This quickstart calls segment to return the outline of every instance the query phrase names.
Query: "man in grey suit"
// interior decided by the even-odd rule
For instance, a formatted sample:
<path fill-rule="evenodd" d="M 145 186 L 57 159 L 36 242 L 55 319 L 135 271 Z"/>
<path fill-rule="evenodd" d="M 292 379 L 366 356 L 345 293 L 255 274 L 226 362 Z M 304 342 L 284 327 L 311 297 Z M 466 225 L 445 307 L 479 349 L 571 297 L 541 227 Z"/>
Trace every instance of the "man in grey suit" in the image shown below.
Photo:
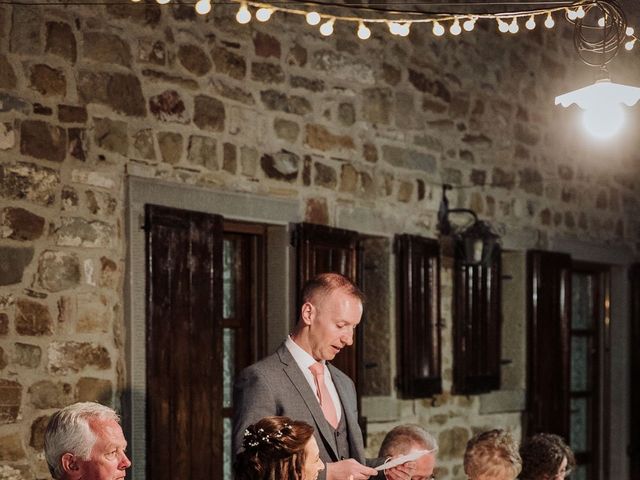
<path fill-rule="evenodd" d="M 382 459 L 366 460 L 362 435 L 358 422 L 356 390 L 352 380 L 329 362 L 346 346 L 352 345 L 354 330 L 361 320 L 363 309 L 363 295 L 355 284 L 340 274 L 326 273 L 317 276 L 304 286 L 302 294 L 302 306 L 296 327 L 275 353 L 243 370 L 236 380 L 234 392 L 235 410 L 233 432 L 233 450 L 236 454 L 241 448 L 245 429 L 262 418 L 271 415 L 282 415 L 314 425 L 321 460 L 326 463 L 326 469 L 319 475 L 319 480 L 364 480 L 379 473 L 370 466 L 382 463 Z"/>

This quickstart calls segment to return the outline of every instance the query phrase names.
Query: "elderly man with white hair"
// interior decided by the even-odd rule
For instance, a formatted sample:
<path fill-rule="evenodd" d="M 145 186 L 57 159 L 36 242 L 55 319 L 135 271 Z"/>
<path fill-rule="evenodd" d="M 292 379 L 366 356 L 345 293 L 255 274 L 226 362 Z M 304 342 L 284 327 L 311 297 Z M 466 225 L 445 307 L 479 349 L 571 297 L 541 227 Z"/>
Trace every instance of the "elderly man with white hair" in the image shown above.
<path fill-rule="evenodd" d="M 110 408 L 93 402 L 83 402 L 70 405 L 55 413 L 51 418 L 46 429 L 44 442 L 45 457 L 54 480 L 113 480 L 126 478 L 126 469 L 132 465 L 125 452 L 127 444 L 116 412 Z"/>

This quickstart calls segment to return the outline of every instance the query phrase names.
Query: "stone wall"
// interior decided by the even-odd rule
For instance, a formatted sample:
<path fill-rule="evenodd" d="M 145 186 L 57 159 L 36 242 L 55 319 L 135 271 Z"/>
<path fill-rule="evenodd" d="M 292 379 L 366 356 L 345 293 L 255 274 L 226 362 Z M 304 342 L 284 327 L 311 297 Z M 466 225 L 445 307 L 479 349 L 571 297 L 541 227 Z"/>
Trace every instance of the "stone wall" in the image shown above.
<path fill-rule="evenodd" d="M 132 175 L 261 197 L 286 198 L 299 202 L 299 220 L 356 228 L 374 218 L 387 234 L 407 232 L 433 237 L 442 181 L 467 188 L 454 190 L 450 198 L 453 206 L 470 207 L 495 224 L 504 237 L 524 236 L 543 249 L 551 237 L 574 238 L 598 244 L 638 248 L 640 192 L 634 126 L 606 147 L 583 137 L 572 111 L 554 107 L 552 97 L 591 82 L 590 72 L 577 61 L 567 28 L 501 36 L 489 22 L 458 38 L 434 38 L 428 29 L 415 28 L 408 38 L 393 37 L 379 28 L 366 43 L 357 39 L 351 26 L 336 24 L 336 34 L 326 39 L 299 18 L 278 13 L 266 24 L 237 25 L 233 9 L 219 5 L 211 16 L 197 18 L 191 7 L 150 3 L 75 7 L 0 5 L 0 478 L 48 478 L 41 451 L 43 426 L 53 410 L 75 400 L 94 399 L 117 405 L 125 382 L 124 352 L 125 178 Z M 519 414 L 480 415 L 480 398 L 444 395 L 420 402 L 394 401 L 398 417 L 371 425 L 373 452 L 383 430 L 400 421 L 420 421 L 439 435 L 445 478 L 461 478 L 459 456 L 468 437 L 477 429 L 502 423 L 519 433 Z M 617 80 L 632 84 L 639 78 L 635 53 L 624 53 L 611 68 Z M 450 327 L 450 271 L 443 271 L 443 319 Z M 445 329 L 444 366 L 451 368 L 450 330 Z"/>

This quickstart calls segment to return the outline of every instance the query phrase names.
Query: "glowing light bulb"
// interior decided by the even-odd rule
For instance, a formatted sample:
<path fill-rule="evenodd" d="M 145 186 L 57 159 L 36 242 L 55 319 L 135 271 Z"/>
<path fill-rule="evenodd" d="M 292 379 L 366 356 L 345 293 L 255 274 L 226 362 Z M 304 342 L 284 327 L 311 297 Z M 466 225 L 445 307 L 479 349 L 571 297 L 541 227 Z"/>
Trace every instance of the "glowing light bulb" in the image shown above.
<path fill-rule="evenodd" d="M 236 20 L 241 24 L 245 24 L 251 21 L 251 14 L 246 3 L 243 2 L 240 7 L 236 15 Z"/>
<path fill-rule="evenodd" d="M 555 24 L 555 22 L 552 16 L 550 11 L 547 15 L 547 17 L 544 23 L 545 27 L 550 29 L 551 27 L 552 29 Z"/>
<path fill-rule="evenodd" d="M 357 35 L 360 39 L 364 40 L 369 39 L 371 35 L 371 31 L 363 22 L 359 22 L 359 26 L 357 31 Z"/>
<path fill-rule="evenodd" d="M 321 25 L 320 29 L 320 33 L 324 36 L 329 36 L 333 33 L 334 29 L 334 25 L 335 19 L 331 18 L 323 24 Z"/>
<path fill-rule="evenodd" d="M 613 136 L 622 128 L 625 120 L 625 115 L 621 105 L 617 103 L 603 104 L 596 106 L 585 110 L 583 114 L 583 125 L 591 135 L 599 139 L 604 140 Z"/>
<path fill-rule="evenodd" d="M 497 18 L 498 28 L 499 31 L 503 33 L 505 33 L 509 31 L 509 25 L 501 19 L 499 18 Z"/>
<path fill-rule="evenodd" d="M 169 0 L 156 0 L 157 3 L 162 5 L 167 4 L 171 1 Z"/>
<path fill-rule="evenodd" d="M 307 13 L 305 18 L 308 24 L 314 26 L 320 23 L 321 19 L 320 15 L 316 12 L 312 11 L 312 12 Z"/>
<path fill-rule="evenodd" d="M 635 31 L 633 27 L 627 27 L 626 30 L 626 35 L 629 36 L 630 36 L 634 35 Z"/>
<path fill-rule="evenodd" d="M 632 50 L 634 48 L 635 40 L 636 39 L 634 39 L 625 43 L 625 49 L 628 51 Z"/>
<path fill-rule="evenodd" d="M 434 20 L 433 27 L 433 34 L 436 36 L 440 36 L 444 35 L 445 31 L 445 29 L 439 22 L 435 21 Z"/>
<path fill-rule="evenodd" d="M 534 15 L 531 15 L 530 17 L 525 24 L 526 28 L 529 30 L 533 30 L 536 26 Z"/>
<path fill-rule="evenodd" d="M 389 22 L 388 26 L 389 28 L 390 33 L 394 35 L 400 35 L 401 30 L 401 26 L 399 23 L 395 22 Z"/>
<path fill-rule="evenodd" d="M 576 10 L 571 9 L 567 9 L 567 16 L 569 20 L 573 21 L 577 19 L 578 18 L 578 14 Z"/>
<path fill-rule="evenodd" d="M 583 7 L 581 6 L 577 8 L 576 14 L 577 12 L 577 18 L 579 18 L 581 19 L 585 17 L 585 12 Z"/>
<path fill-rule="evenodd" d="M 195 9 L 198 14 L 203 15 L 208 14 L 211 10 L 211 5 L 210 0 L 198 0 L 196 4 L 195 5 Z"/>
<path fill-rule="evenodd" d="M 458 18 L 456 18 L 454 22 L 450 28 L 450 33 L 454 35 L 458 35 L 461 33 L 462 29 Z"/>
<path fill-rule="evenodd" d="M 263 7 L 259 9 L 258 9 L 256 13 L 256 19 L 261 22 L 265 22 L 269 20 L 273 13 L 273 9 Z"/>
<path fill-rule="evenodd" d="M 403 24 L 400 24 L 399 35 L 403 37 L 407 37 L 410 33 L 410 27 L 411 23 L 409 22 L 407 22 Z"/>
<path fill-rule="evenodd" d="M 604 27 L 606 23 L 605 17 L 601 17 L 598 21 L 598 26 L 600 27 Z"/>
<path fill-rule="evenodd" d="M 465 31 L 469 32 L 473 30 L 475 26 L 475 20 L 476 19 L 470 18 L 463 23 L 463 27 Z"/>
<path fill-rule="evenodd" d="M 517 18 L 515 16 L 509 26 L 509 32 L 513 34 L 518 33 L 519 29 L 519 26 L 517 22 Z"/>

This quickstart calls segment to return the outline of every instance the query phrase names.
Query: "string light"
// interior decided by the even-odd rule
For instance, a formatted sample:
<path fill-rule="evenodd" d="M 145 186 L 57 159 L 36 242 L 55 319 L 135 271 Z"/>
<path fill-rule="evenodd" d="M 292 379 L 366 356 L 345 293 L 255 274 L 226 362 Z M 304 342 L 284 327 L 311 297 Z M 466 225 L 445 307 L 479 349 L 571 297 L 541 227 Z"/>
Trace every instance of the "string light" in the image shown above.
<path fill-rule="evenodd" d="M 169 0 L 156 0 L 157 3 L 161 5 L 167 4 L 171 1 Z"/>
<path fill-rule="evenodd" d="M 509 31 L 509 25 L 500 18 L 497 18 L 498 28 L 499 31 L 503 33 L 505 33 Z"/>
<path fill-rule="evenodd" d="M 362 39 L 363 40 L 369 39 L 371 35 L 371 30 L 362 22 L 360 22 L 358 27 L 357 34 L 358 38 Z"/>
<path fill-rule="evenodd" d="M 546 28 L 550 29 L 554 27 L 555 23 L 551 14 L 551 12 L 549 12 L 545 21 L 544 24 Z"/>
<path fill-rule="evenodd" d="M 580 5 L 576 12 L 577 14 L 577 18 L 581 19 L 585 17 L 585 11 L 583 7 L 581 6 Z"/>
<path fill-rule="evenodd" d="M 510 25 L 509 26 L 509 32 L 513 34 L 518 33 L 519 29 L 519 26 L 517 22 L 517 17 L 513 17 L 513 19 Z"/>
<path fill-rule="evenodd" d="M 320 33 L 324 36 L 328 36 L 333 35 L 335 18 L 331 18 L 323 24 L 321 25 L 320 29 Z"/>
<path fill-rule="evenodd" d="M 602 28 L 603 27 L 604 27 L 606 22 L 605 17 L 601 17 L 598 21 L 598 26 Z"/>
<path fill-rule="evenodd" d="M 315 11 L 311 11 L 306 14 L 306 20 L 309 25 L 314 26 L 319 24 L 321 20 L 321 19 L 320 15 L 316 12 Z"/>
<path fill-rule="evenodd" d="M 577 19 L 578 17 L 578 15 L 577 10 L 575 10 L 569 9 L 567 12 L 567 16 L 569 20 L 573 21 Z"/>
<path fill-rule="evenodd" d="M 629 26 L 629 27 L 626 28 L 626 32 L 625 32 L 627 36 L 633 36 L 635 32 L 634 28 Z"/>
<path fill-rule="evenodd" d="M 210 0 L 198 0 L 195 6 L 195 9 L 198 14 L 203 15 L 208 14 L 211 10 L 211 5 Z"/>
<path fill-rule="evenodd" d="M 531 15 L 530 17 L 525 24 L 525 25 L 528 30 L 532 30 L 535 29 L 536 25 L 534 15 Z"/>
<path fill-rule="evenodd" d="M 469 18 L 463 23 L 463 27 L 465 31 L 470 32 L 474 29 L 476 20 L 473 18 Z"/>
<path fill-rule="evenodd" d="M 263 7 L 262 7 L 256 11 L 256 19 L 261 22 L 265 22 L 269 20 L 274 11 L 274 10 L 269 8 Z"/>
<path fill-rule="evenodd" d="M 445 31 L 445 29 L 438 21 L 434 21 L 433 26 L 433 34 L 436 36 L 440 36 L 444 35 Z"/>
<path fill-rule="evenodd" d="M 395 22 L 389 22 L 388 27 L 391 34 L 396 35 L 400 35 L 401 30 L 401 26 L 399 23 Z"/>
<path fill-rule="evenodd" d="M 250 22 L 251 18 L 251 14 L 249 10 L 246 2 L 242 2 L 240 7 L 236 15 L 236 20 L 241 24 L 245 24 Z"/>
<path fill-rule="evenodd" d="M 628 51 L 632 50 L 634 47 L 636 40 L 635 38 L 625 43 L 625 49 Z"/>
<path fill-rule="evenodd" d="M 410 31 L 410 22 L 406 22 L 406 23 L 400 25 L 399 33 L 398 34 L 403 37 L 405 37 L 409 35 Z"/>
<path fill-rule="evenodd" d="M 458 18 L 456 18 L 454 22 L 450 28 L 450 33 L 453 35 L 458 35 L 461 33 L 462 29 Z"/>

